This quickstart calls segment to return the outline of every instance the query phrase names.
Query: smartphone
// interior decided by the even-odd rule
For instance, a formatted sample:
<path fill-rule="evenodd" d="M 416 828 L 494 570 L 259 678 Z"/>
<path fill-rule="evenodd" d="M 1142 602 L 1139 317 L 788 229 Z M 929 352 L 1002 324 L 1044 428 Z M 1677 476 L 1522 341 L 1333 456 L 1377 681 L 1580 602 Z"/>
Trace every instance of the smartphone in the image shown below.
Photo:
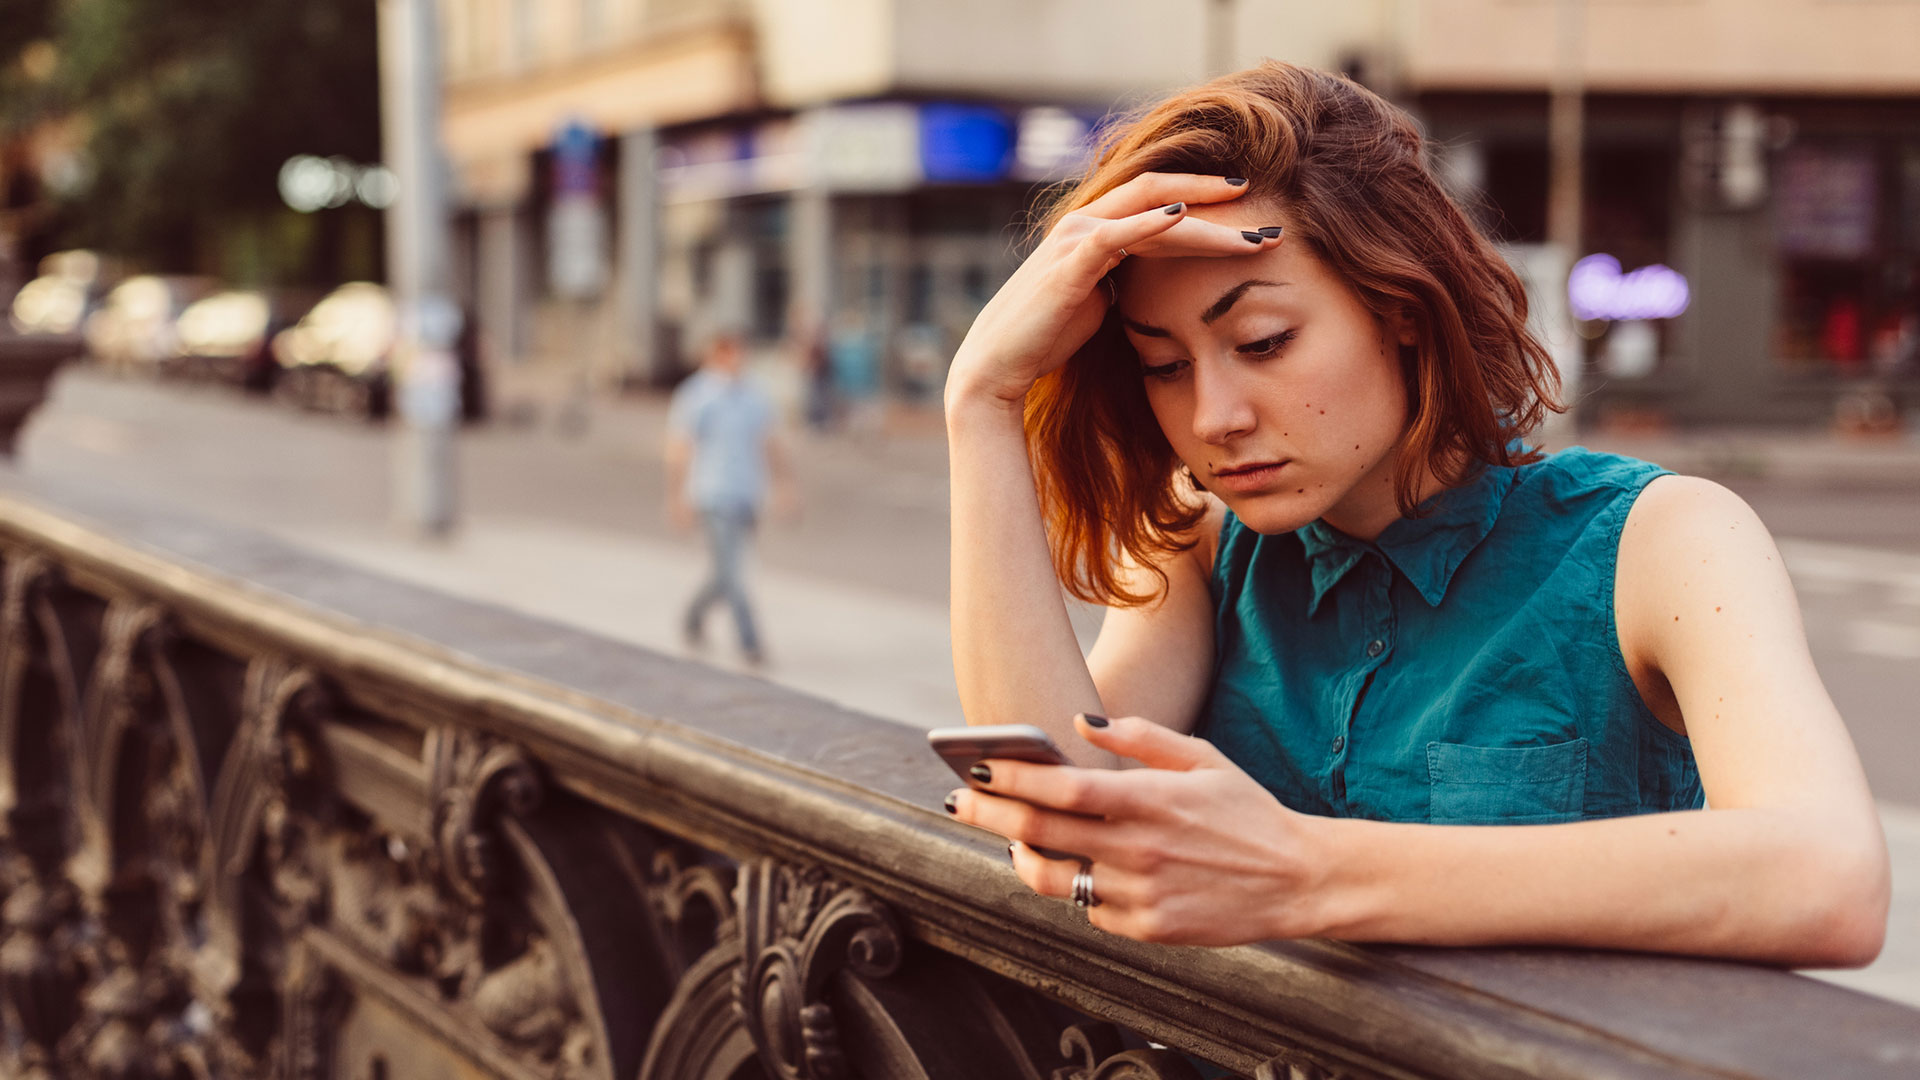
<path fill-rule="evenodd" d="M 928 731 L 929 744 L 963 781 L 971 782 L 967 769 L 980 760 L 994 758 L 1053 765 L 1069 764 L 1067 760 L 1045 731 L 1036 726 L 1024 724 L 1009 724 L 939 728 Z"/>
<path fill-rule="evenodd" d="M 1046 732 L 1036 726 L 1024 724 L 1010 724 L 939 728 L 928 731 L 929 743 L 961 780 L 973 786 L 968 771 L 972 765 L 984 759 L 1006 759 L 1048 765 L 1065 765 L 1069 762 Z M 1082 856 L 1035 846 L 1034 850 L 1046 858 L 1078 861 Z"/>

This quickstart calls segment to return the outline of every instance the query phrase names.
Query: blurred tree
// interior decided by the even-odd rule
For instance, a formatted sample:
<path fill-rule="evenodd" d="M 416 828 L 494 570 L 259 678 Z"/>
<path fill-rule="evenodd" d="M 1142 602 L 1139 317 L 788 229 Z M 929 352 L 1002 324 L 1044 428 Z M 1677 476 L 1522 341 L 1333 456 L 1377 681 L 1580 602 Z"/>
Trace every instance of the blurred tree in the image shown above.
<path fill-rule="evenodd" d="M 342 273 L 342 262 L 377 263 L 364 251 L 357 260 L 341 252 L 342 237 L 358 237 L 353 246 L 377 249 L 377 213 L 360 207 L 323 212 L 330 220 L 293 227 L 277 190 L 278 171 L 295 154 L 340 155 L 362 164 L 377 161 L 380 148 L 375 0 L 0 0 L 0 57 L 17 55 L 41 37 L 50 38 L 58 61 L 43 101 L 0 107 L 9 126 L 43 122 L 50 111 L 76 122 L 85 140 L 80 169 L 66 190 L 53 192 L 59 209 L 52 228 L 59 242 L 116 252 L 162 272 L 215 272 L 266 284 L 321 283 Z"/>

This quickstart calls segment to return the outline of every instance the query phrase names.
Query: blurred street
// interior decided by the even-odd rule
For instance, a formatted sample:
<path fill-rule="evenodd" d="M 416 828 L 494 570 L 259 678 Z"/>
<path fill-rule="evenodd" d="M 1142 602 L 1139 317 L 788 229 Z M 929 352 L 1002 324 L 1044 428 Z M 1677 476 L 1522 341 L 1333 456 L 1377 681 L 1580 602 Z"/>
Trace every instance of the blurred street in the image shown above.
<path fill-rule="evenodd" d="M 274 534 L 348 563 L 663 651 L 683 654 L 678 615 L 705 569 L 700 544 L 667 525 L 660 455 L 664 401 L 598 398 L 585 435 L 561 438 L 544 422 L 558 396 L 539 384 L 502 390 L 525 398 L 535 423 L 480 427 L 461 436 L 460 485 L 466 516 L 460 532 L 445 543 L 421 543 L 391 531 L 388 496 L 390 434 L 381 427 L 267 407 L 218 389 L 118 379 L 74 368 L 23 434 L 19 461 L 28 473 L 115 489 Z M 1817 435 L 1734 435 L 1703 439 L 1590 439 L 1588 443 L 1718 478 L 1748 498 L 1775 531 L 1800 594 L 1816 661 L 1849 724 L 1884 814 L 1896 861 L 1896 905 L 1887 950 L 1873 968 L 1836 977 L 1851 986 L 1920 1003 L 1920 760 L 1913 702 L 1920 701 L 1920 446 L 1911 441 L 1848 443 Z M 946 603 L 948 543 L 944 440 L 937 412 L 902 412 L 872 438 L 803 439 L 797 455 L 805 503 L 800 518 L 763 527 L 753 579 L 771 659 L 766 677 L 898 722 L 928 727 L 961 721 L 950 664 Z M 701 659 L 732 667 L 731 626 L 717 617 Z M 1078 611 L 1083 644 L 1098 627 L 1098 612 Z"/>

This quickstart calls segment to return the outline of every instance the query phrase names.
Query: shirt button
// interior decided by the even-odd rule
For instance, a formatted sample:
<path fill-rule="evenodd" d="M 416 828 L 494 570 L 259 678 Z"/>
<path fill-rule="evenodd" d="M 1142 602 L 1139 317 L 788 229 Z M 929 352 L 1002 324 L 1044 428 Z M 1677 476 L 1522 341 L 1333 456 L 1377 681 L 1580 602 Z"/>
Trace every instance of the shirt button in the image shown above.
<path fill-rule="evenodd" d="M 1331 748 L 1334 753 L 1340 752 L 1344 747 L 1345 743 L 1344 736 L 1336 736 L 1332 741 Z"/>
<path fill-rule="evenodd" d="M 1380 656 L 1385 648 L 1385 642 L 1379 639 L 1375 639 L 1368 644 L 1367 649 L 1367 655 L 1371 658 Z"/>

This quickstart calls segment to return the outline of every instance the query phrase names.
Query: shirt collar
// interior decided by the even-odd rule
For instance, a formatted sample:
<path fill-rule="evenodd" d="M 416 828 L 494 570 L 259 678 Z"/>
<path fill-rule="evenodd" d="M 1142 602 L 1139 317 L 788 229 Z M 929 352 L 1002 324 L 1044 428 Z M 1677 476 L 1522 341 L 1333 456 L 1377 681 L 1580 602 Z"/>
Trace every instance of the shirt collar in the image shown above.
<path fill-rule="evenodd" d="M 1513 468 L 1486 468 L 1463 484 L 1437 494 L 1420 504 L 1424 516 L 1400 518 L 1389 525 L 1373 543 L 1355 539 L 1317 519 L 1296 531 L 1304 546 L 1313 588 L 1307 615 L 1314 616 L 1326 594 L 1370 552 L 1379 553 L 1400 571 L 1431 606 L 1438 606 L 1461 562 L 1490 533 L 1518 473 Z"/>

